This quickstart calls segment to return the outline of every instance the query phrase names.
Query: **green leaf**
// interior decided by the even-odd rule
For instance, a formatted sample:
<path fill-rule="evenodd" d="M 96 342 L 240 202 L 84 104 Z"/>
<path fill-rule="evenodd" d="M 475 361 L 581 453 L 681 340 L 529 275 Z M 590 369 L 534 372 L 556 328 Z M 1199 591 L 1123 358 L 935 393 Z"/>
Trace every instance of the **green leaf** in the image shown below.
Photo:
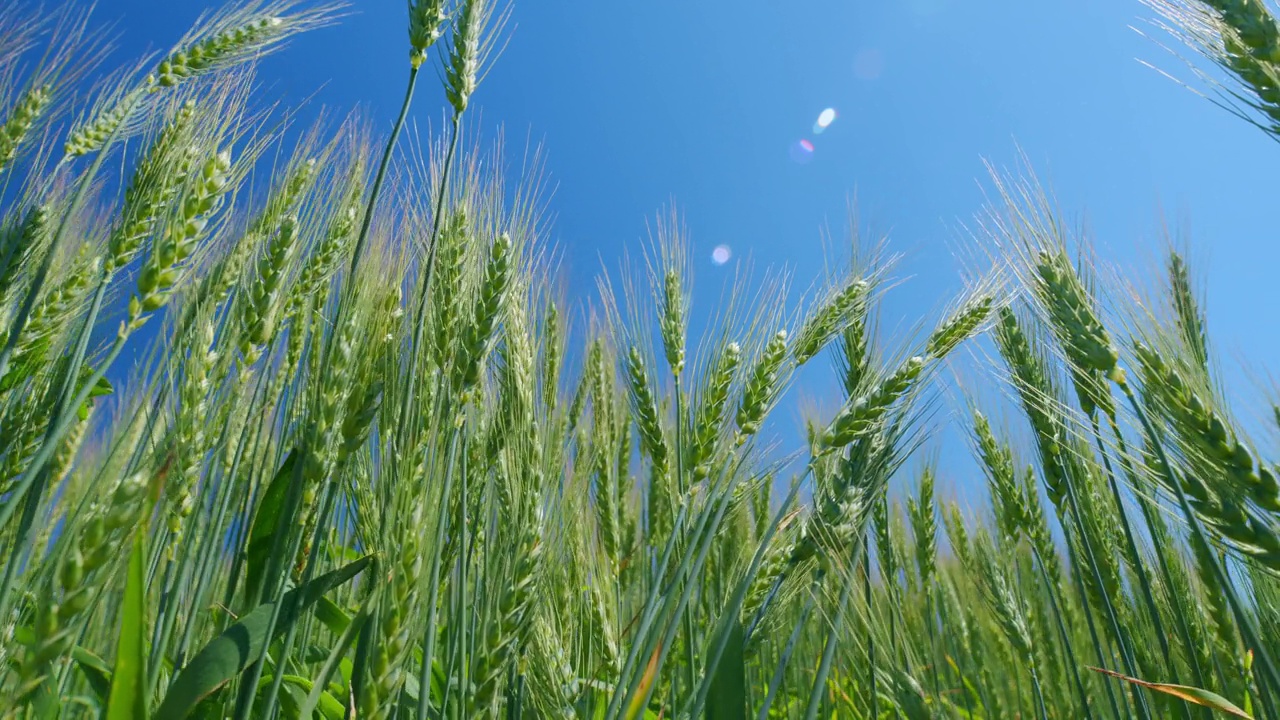
<path fill-rule="evenodd" d="M 70 652 L 71 657 L 84 674 L 88 683 L 97 696 L 98 705 L 104 704 L 109 696 L 111 681 L 111 668 L 102 658 L 82 647 L 77 645 Z M 34 643 L 34 634 L 30 626 L 14 626 L 12 633 L 13 643 L 25 647 L 31 647 Z"/>
<path fill-rule="evenodd" d="M 112 675 L 105 720 L 144 720 L 147 716 L 147 694 L 145 685 L 146 641 L 147 630 L 145 617 L 146 585 L 146 569 L 145 526 L 135 532 L 129 561 L 124 595 L 119 614 L 120 629 L 115 667 Z"/>
<path fill-rule="evenodd" d="M 314 579 L 302 587 L 291 590 L 278 601 L 264 603 L 255 608 L 203 648 L 177 675 L 156 714 L 157 720 L 180 720 L 188 716 L 202 700 L 234 678 L 260 656 L 269 640 L 285 632 L 304 611 L 308 611 L 321 597 L 360 573 L 372 561 L 372 556 L 367 556 L 355 562 Z M 283 603 L 271 638 L 265 637 L 276 602 Z"/>
<path fill-rule="evenodd" d="M 104 377 L 101 376 L 90 391 L 89 396 L 90 399 L 109 395 L 113 393 L 113 385 Z"/>
<path fill-rule="evenodd" d="M 1252 720 L 1252 716 L 1226 699 L 1210 691 L 1188 686 L 1172 684 L 1151 682 L 1131 677 L 1112 671 L 1091 666 L 1089 669 L 1154 691 L 1173 696 L 1192 703 L 1206 707 L 1237 717 Z"/>
<path fill-rule="evenodd" d="M 746 679 L 743 640 L 743 629 L 739 619 L 730 627 L 728 641 L 715 668 L 705 712 L 705 720 L 740 720 L 746 717 Z"/>
<path fill-rule="evenodd" d="M 282 683 L 286 691 L 280 694 L 282 713 L 285 717 L 306 719 L 311 717 L 310 712 L 299 700 L 297 696 L 313 693 L 317 696 L 318 702 L 315 708 L 325 720 L 343 720 L 345 713 L 344 705 L 323 689 L 316 693 L 314 685 L 310 679 L 295 675 L 286 674 L 282 678 Z M 263 677 L 258 685 L 260 691 L 266 688 L 275 680 L 271 677 Z"/>
<path fill-rule="evenodd" d="M 355 617 L 348 623 L 325 659 L 324 663 L 315 678 L 315 684 L 299 711 L 299 715 L 305 720 L 309 720 L 313 711 L 319 706 L 323 712 L 324 695 L 329 694 L 323 691 L 334 672 L 338 671 L 348 650 L 363 626 L 370 619 L 366 607 L 374 596 L 370 593 Z"/>
<path fill-rule="evenodd" d="M 82 421 L 87 420 L 90 411 L 93 405 L 93 400 L 100 397 L 109 395 L 113 393 L 113 388 L 110 382 L 104 377 L 98 380 L 90 391 L 88 397 L 82 405 L 77 410 L 77 417 Z"/>
<path fill-rule="evenodd" d="M 86 678 L 91 688 L 97 696 L 98 702 L 104 702 L 109 696 L 112 679 L 112 674 L 110 666 L 98 656 L 79 646 L 75 646 L 71 652 L 71 656 Z"/>
<path fill-rule="evenodd" d="M 257 507 L 246 549 L 246 586 L 247 596 L 251 598 L 257 597 L 271 552 L 275 535 L 279 528 L 280 514 L 287 496 L 294 466 L 297 461 L 297 452 L 295 448 L 288 455 L 274 476 Z"/>
<path fill-rule="evenodd" d="M 343 609 L 335 603 L 327 598 L 321 598 L 316 604 L 314 612 L 317 619 L 323 624 L 335 635 L 341 636 L 352 621 L 351 616 Z"/>
<path fill-rule="evenodd" d="M 433 706 L 438 706 L 443 699 L 447 682 L 443 669 L 438 660 L 433 658 L 431 678 L 430 697 Z M 406 697 L 413 701 L 415 705 L 419 697 L 419 681 L 416 673 L 410 673 L 406 676 L 403 690 Z M 420 663 L 420 652 L 414 658 Z"/>

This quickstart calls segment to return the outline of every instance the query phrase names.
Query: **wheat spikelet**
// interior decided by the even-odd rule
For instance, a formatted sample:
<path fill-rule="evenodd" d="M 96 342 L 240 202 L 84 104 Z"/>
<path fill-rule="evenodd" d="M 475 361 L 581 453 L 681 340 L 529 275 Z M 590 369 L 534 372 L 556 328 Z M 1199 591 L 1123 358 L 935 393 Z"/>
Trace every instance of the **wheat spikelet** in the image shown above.
<path fill-rule="evenodd" d="M 50 217 L 49 206 L 42 204 L 29 209 L 19 226 L 7 229 L 0 238 L 4 245 L 0 249 L 0 298 L 5 300 L 32 258 L 42 248 L 46 236 Z"/>
<path fill-rule="evenodd" d="M 103 267 L 108 273 L 127 265 L 133 260 L 145 240 L 152 234 L 165 213 L 181 192 L 191 173 L 197 155 L 192 145 L 196 107 L 194 101 L 188 101 L 179 107 L 173 118 L 164 126 L 137 165 L 124 196 L 120 220 L 113 228 L 108 240 L 108 249 Z"/>
<path fill-rule="evenodd" d="M 673 265 L 666 270 L 663 276 L 663 292 L 661 296 L 660 329 L 663 346 L 668 365 L 673 375 L 681 375 L 685 361 L 685 346 L 687 329 L 686 294 L 679 269 Z"/>
<path fill-rule="evenodd" d="M 1273 136 L 1280 136 L 1280 24 L 1267 4 L 1261 0 L 1144 0 L 1163 20 L 1156 24 L 1219 65 L 1234 77 L 1240 89 L 1222 88 L 1224 97 L 1235 113 L 1249 120 Z M 1240 106 L 1245 106 L 1262 117 L 1261 123 L 1250 118 Z M 1198 72 L 1209 84 L 1220 85 L 1220 80 Z"/>
<path fill-rule="evenodd" d="M 543 548 L 543 521 L 540 509 L 533 504 L 521 519 L 523 524 L 506 586 L 502 589 L 497 605 L 497 616 L 490 624 L 483 652 L 476 654 L 477 665 L 473 673 L 477 687 L 473 699 L 473 717 L 496 717 L 499 686 L 508 664 L 523 653 L 532 631 L 532 623 L 528 617 L 539 578 Z"/>
<path fill-rule="evenodd" d="M 455 386 L 458 390 L 467 390 L 474 387 L 479 380 L 481 363 L 491 344 L 511 279 L 512 265 L 512 242 L 508 234 L 504 233 L 493 243 L 465 338 L 461 348 L 462 358 L 456 369 Z"/>
<path fill-rule="evenodd" d="M 88 608 L 99 583 L 103 581 L 101 570 L 118 558 L 119 550 L 136 521 L 147 477 L 139 473 L 118 482 L 103 503 L 94 503 L 87 509 L 76 531 L 62 539 L 65 551 L 58 561 L 56 574 L 43 585 L 42 596 L 36 604 L 32 627 L 34 637 L 19 666 L 18 697 L 29 696 L 47 680 L 50 665 L 67 655 L 75 644 L 79 618 Z"/>
<path fill-rule="evenodd" d="M 100 259 L 94 256 L 88 246 L 82 246 L 68 273 L 56 287 L 51 288 L 34 308 L 27 323 L 18 337 L 9 370 L 0 381 L 0 388 L 8 388 L 30 375 L 33 368 L 43 362 L 51 347 L 64 330 L 92 283 L 92 279 L 98 275 L 101 265 Z"/>
<path fill-rule="evenodd" d="M 972 425 L 978 451 L 991 491 L 1000 538 L 1007 541 L 1016 541 L 1021 527 L 1025 524 L 1022 491 L 1017 479 L 1012 450 L 997 440 L 986 417 L 975 408 Z"/>
<path fill-rule="evenodd" d="M 848 323 L 861 316 L 869 287 L 865 280 L 858 279 L 851 282 L 830 296 L 806 317 L 792 345 L 792 355 L 797 365 L 803 365 L 823 349 L 832 338 L 843 330 Z"/>
<path fill-rule="evenodd" d="M 408 29 L 411 49 L 410 56 L 412 67 L 416 69 L 425 62 L 429 50 L 441 36 L 447 16 L 444 0 L 408 0 L 409 22 Z"/>
<path fill-rule="evenodd" d="M 787 334 L 785 330 L 779 330 L 768 342 L 749 375 L 740 400 L 735 420 L 738 430 L 735 445 L 741 445 L 750 437 L 759 432 L 761 422 L 776 398 L 778 389 L 779 372 L 786 357 L 787 347 Z"/>
<path fill-rule="evenodd" d="M 52 86 L 46 83 L 30 87 L 14 105 L 0 127 L 0 174 L 15 160 L 20 146 L 30 130 L 49 105 L 52 94 Z"/>
<path fill-rule="evenodd" d="M 990 295 L 981 295 L 966 302 L 932 332 L 926 344 L 927 353 L 937 359 L 942 359 L 963 342 L 973 336 L 990 314 L 995 301 Z"/>
<path fill-rule="evenodd" d="M 185 196 L 180 210 L 162 237 L 158 239 L 138 278 L 137 293 L 130 298 L 127 319 L 122 323 L 120 334 L 124 335 L 140 326 L 145 320 L 144 314 L 162 308 L 170 297 L 184 267 L 184 263 L 193 253 L 197 243 L 205 233 L 211 217 L 217 211 L 230 180 L 231 155 L 225 151 L 214 154 L 202 163 Z"/>
<path fill-rule="evenodd" d="M 444 74 L 446 96 L 457 116 L 462 115 L 482 76 L 481 67 L 492 50 L 493 39 L 495 35 L 493 25 L 501 25 L 505 16 L 500 14 L 495 18 L 492 0 L 459 0 L 454 21 L 452 43 Z"/>
<path fill-rule="evenodd" d="M 920 478 L 919 493 L 918 498 L 908 498 L 908 511 L 915 541 L 916 563 L 923 587 L 931 586 L 936 573 L 937 547 L 937 531 L 936 522 L 937 508 L 934 493 L 935 478 L 933 470 L 926 467 Z"/>
<path fill-rule="evenodd" d="M 715 449 L 716 442 L 721 432 L 727 405 L 730 387 L 739 364 L 741 351 L 738 343 L 730 342 L 725 345 L 709 371 L 693 420 L 692 437 L 688 452 L 688 463 L 695 482 L 708 477 L 711 472 L 710 462 Z"/>
<path fill-rule="evenodd" d="M 910 358 L 869 394 L 848 402 L 831 422 L 821 438 L 820 443 L 823 450 L 827 451 L 847 445 L 880 421 L 895 402 L 908 392 L 924 369 L 924 359 L 917 356 Z"/>

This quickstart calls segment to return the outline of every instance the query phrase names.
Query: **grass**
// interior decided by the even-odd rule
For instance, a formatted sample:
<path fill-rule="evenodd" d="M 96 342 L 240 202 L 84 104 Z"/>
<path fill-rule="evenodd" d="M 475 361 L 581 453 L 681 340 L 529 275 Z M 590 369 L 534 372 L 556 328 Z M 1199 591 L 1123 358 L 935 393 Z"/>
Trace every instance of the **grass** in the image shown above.
<path fill-rule="evenodd" d="M 460 141 L 469 106 L 502 44 L 508 8 L 488 0 L 409 1 L 407 89 L 394 131 L 378 146 L 357 123 L 320 121 L 288 142 L 253 93 L 251 61 L 301 31 L 336 20 L 342 8 L 280 0 L 252 2 L 205 18 L 173 49 L 109 80 L 85 114 L 65 111 L 99 54 L 71 13 L 26 26 L 16 10 L 0 17 L 0 504 L 0 711 L 7 717 L 714 718 L 1280 718 L 1280 473 L 1223 394 L 1193 271 L 1177 251 L 1145 293 L 1097 276 L 1084 238 L 1071 233 L 1031 175 L 992 174 L 996 192 L 974 243 L 994 260 L 933 326 L 887 337 L 878 332 L 880 300 L 894 289 L 893 257 L 864 247 L 800 307 L 788 306 L 785 277 L 739 286 L 696 338 L 685 234 L 677 216 L 664 216 L 639 268 L 601 279 L 599 305 L 573 308 L 558 299 L 537 178 L 506 179 L 490 170 L 501 151 Z M 1235 78 L 1237 109 L 1274 135 L 1277 24 L 1263 3 L 1159 3 L 1160 18 Z M 943 388 L 958 371 L 974 391 L 949 418 L 972 439 L 974 478 L 989 486 L 989 507 L 963 510 L 937 493 L 938 460 L 912 461 L 930 442 Z M 779 447 L 769 417 L 803 365 L 830 360 L 846 397 L 832 416 L 811 418 L 802 447 Z M 436 55 L 453 118 L 444 135 L 407 154 L 400 135 L 422 67 Z M 126 384 L 108 383 L 126 346 L 144 360 Z M 887 490 L 894 477 L 910 485 L 905 506 Z"/>

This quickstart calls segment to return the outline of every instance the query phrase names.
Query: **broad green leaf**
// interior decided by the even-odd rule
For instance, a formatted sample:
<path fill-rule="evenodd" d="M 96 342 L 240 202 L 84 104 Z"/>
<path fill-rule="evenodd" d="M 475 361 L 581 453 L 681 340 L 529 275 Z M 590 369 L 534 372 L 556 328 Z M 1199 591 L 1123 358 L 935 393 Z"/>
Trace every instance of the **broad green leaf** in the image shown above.
<path fill-rule="evenodd" d="M 88 397 L 82 405 L 77 410 L 77 417 L 82 421 L 86 420 L 93 405 L 96 398 L 109 395 L 113 393 L 113 388 L 110 382 L 104 377 L 98 380 L 90 391 Z"/>
<path fill-rule="evenodd" d="M 107 708 L 105 715 L 106 720 L 144 720 L 147 716 L 147 693 L 145 685 L 146 643 L 147 627 L 145 617 L 146 587 L 146 558 L 145 527 L 134 534 L 133 546 L 129 561 L 124 595 L 119 614 L 120 629 L 115 667 L 112 675 Z"/>
<path fill-rule="evenodd" d="M 98 379 L 94 386 L 90 391 L 88 398 L 95 398 L 109 395 L 113 393 L 113 385 L 104 377 Z"/>
<path fill-rule="evenodd" d="M 296 450 L 291 450 L 271 481 L 257 507 L 246 547 L 246 590 L 250 598 L 257 597 L 271 552 L 276 532 L 279 530 L 280 516 L 287 494 L 297 456 Z"/>
<path fill-rule="evenodd" d="M 375 595 L 370 594 L 355 617 L 346 626 L 331 650 L 315 678 L 315 682 L 299 712 L 300 717 L 309 720 L 313 711 L 319 706 L 323 712 L 324 695 L 328 694 L 324 690 L 334 672 L 338 670 L 348 650 L 363 626 L 369 618 L 366 606 Z"/>
<path fill-rule="evenodd" d="M 280 694 L 282 715 L 287 718 L 310 718 L 311 710 L 318 710 L 321 717 L 327 720 L 343 720 L 345 713 L 344 705 L 330 694 L 321 690 L 317 693 L 312 681 L 305 677 L 285 674 L 281 680 L 286 691 Z M 314 708 L 306 708 L 299 700 L 297 695 L 307 696 L 313 693 L 319 700 Z M 275 680 L 271 677 L 263 677 L 259 684 L 259 691 L 266 688 Z"/>
<path fill-rule="evenodd" d="M 155 717 L 159 720 L 180 720 L 188 716 L 202 700 L 234 678 L 260 656 L 268 641 L 286 631 L 303 611 L 307 611 L 325 594 L 359 574 L 373 560 L 371 555 L 315 579 L 302 587 L 291 590 L 279 600 L 259 605 L 199 651 L 175 678 Z M 265 637 L 276 602 L 283 603 L 271 638 Z"/>
<path fill-rule="evenodd" d="M 99 704 L 105 703 L 109 695 L 111 682 L 111 668 L 102 658 L 80 646 L 74 646 L 70 653 L 73 660 L 83 673 L 92 690 L 96 693 Z M 34 635 L 30 626 L 15 626 L 12 637 L 15 644 L 29 648 L 34 643 Z"/>
<path fill-rule="evenodd" d="M 926 702 L 926 695 L 916 679 L 901 669 L 895 667 L 890 670 L 893 681 L 892 685 L 894 693 L 893 704 L 901 711 L 902 715 L 911 720 L 929 718 L 933 717 Z"/>
<path fill-rule="evenodd" d="M 711 683 L 705 714 L 706 720 L 739 720 L 746 717 L 746 678 L 743 643 L 743 630 L 740 619 L 731 625 L 729 637 L 716 667 Z"/>
<path fill-rule="evenodd" d="M 1252 720 L 1252 716 L 1226 699 L 1210 691 L 1188 686 L 1172 684 L 1151 682 L 1131 677 L 1112 671 L 1091 666 L 1089 669 L 1158 692 L 1173 696 L 1192 703 L 1206 707 L 1237 717 Z"/>
<path fill-rule="evenodd" d="M 432 663 L 432 670 L 430 696 L 433 706 L 437 706 L 443 698 L 446 681 L 443 669 L 437 658 Z M 404 693 L 416 705 L 419 695 L 419 682 L 416 673 L 409 673 L 405 679 Z M 420 663 L 420 652 L 416 659 Z"/>
<path fill-rule="evenodd" d="M 314 612 L 315 616 L 323 624 L 335 635 L 341 636 L 352 621 L 351 616 L 343 609 L 335 603 L 327 598 L 321 598 L 316 604 Z"/>
<path fill-rule="evenodd" d="M 100 702 L 104 702 L 109 696 L 112 678 L 111 667 L 97 655 L 77 645 L 71 652 L 71 656 L 84 675 Z"/>

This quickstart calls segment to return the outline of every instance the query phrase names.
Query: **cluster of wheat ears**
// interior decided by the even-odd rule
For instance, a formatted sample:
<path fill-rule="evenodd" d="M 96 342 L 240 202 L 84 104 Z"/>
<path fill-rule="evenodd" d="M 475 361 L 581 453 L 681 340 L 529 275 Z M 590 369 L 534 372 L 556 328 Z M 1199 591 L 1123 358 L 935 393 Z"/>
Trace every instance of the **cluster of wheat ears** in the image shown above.
<path fill-rule="evenodd" d="M 259 0 L 204 19 L 171 51 L 109 77 L 85 102 L 77 94 L 101 53 L 76 9 L 35 18 L 0 9 L 0 710 L 5 718 L 675 718 L 1208 718 L 1221 713 L 1280 719 L 1280 471 L 1247 436 L 1220 389 L 1194 284 L 1180 253 L 1169 252 L 1164 274 L 1143 290 L 1104 277 L 1034 181 L 995 175 L 996 200 L 981 216 L 976 243 L 994 259 L 934 326 L 889 339 L 877 332 L 877 306 L 892 284 L 892 259 L 864 248 L 796 309 L 778 276 L 734 293 L 701 339 L 691 339 L 688 246 L 678 219 L 665 216 L 637 271 L 602 283 L 595 307 L 566 307 L 553 281 L 537 170 L 504 180 L 502 150 L 461 142 L 468 107 L 503 36 L 507 10 L 487 0 L 408 0 L 409 85 L 391 137 L 375 141 L 354 119 L 293 133 L 256 99 L 251 62 L 298 33 L 335 20 L 342 8 Z M 1156 3 L 1154 19 L 1216 62 L 1223 103 L 1280 139 L 1280 27 L 1261 0 Z M 943 370 L 960 353 L 1009 412 L 968 397 L 952 408 L 989 486 L 990 509 L 975 514 L 936 499 L 934 464 L 907 462 L 925 441 Z M 802 366 L 830 356 L 846 398 L 834 416 L 810 422 L 805 448 L 778 449 L 767 419 Z M 399 137 L 422 70 L 439 70 L 453 120 L 416 150 Z M 886 495 L 890 479 L 911 472 L 905 509 Z"/>

